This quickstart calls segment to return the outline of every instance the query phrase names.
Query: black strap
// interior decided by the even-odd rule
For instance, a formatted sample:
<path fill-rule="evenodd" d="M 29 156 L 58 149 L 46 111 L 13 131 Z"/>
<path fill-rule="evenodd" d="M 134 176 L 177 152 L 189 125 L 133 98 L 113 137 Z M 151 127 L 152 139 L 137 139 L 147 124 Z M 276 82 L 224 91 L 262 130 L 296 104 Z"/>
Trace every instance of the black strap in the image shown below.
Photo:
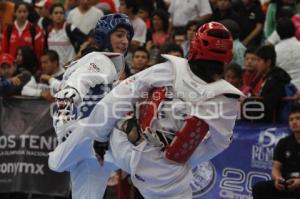
<path fill-rule="evenodd" d="M 75 52 L 78 52 L 80 50 L 80 46 L 86 39 L 87 35 L 80 31 L 81 30 L 75 27 L 72 31 L 71 28 L 71 24 L 66 24 L 65 28 L 66 32 L 67 35 L 70 40 L 70 41 L 73 46 L 75 50 Z"/>
<path fill-rule="evenodd" d="M 8 24 L 7 29 L 7 53 L 9 53 L 10 47 L 10 40 L 13 29 L 13 24 Z"/>
<path fill-rule="evenodd" d="M 32 40 L 32 46 L 34 50 L 35 45 L 34 47 L 35 43 L 36 30 L 36 26 L 33 24 L 31 24 L 30 29 L 30 33 Z"/>
<path fill-rule="evenodd" d="M 65 28 L 66 32 L 67 35 L 70 40 L 70 41 L 73 46 L 76 52 L 77 47 L 76 44 L 76 40 L 73 36 L 71 29 L 71 24 L 66 24 Z"/>
<path fill-rule="evenodd" d="M 108 142 L 102 142 L 94 141 L 93 146 L 95 152 L 99 155 L 102 160 L 104 159 L 104 156 L 106 152 L 108 149 Z"/>
<path fill-rule="evenodd" d="M 48 41 L 49 33 L 52 29 L 53 28 L 52 25 L 49 25 L 48 27 L 44 29 L 44 42 L 45 40 L 44 45 L 45 43 L 44 47 L 47 51 L 48 47 Z"/>
<path fill-rule="evenodd" d="M 137 139 L 133 141 L 134 146 L 141 138 L 141 133 L 142 133 L 139 125 L 138 122 L 137 118 L 134 115 L 133 117 L 127 120 L 127 125 L 125 131 L 126 134 L 128 135 L 135 126 L 137 130 Z"/>

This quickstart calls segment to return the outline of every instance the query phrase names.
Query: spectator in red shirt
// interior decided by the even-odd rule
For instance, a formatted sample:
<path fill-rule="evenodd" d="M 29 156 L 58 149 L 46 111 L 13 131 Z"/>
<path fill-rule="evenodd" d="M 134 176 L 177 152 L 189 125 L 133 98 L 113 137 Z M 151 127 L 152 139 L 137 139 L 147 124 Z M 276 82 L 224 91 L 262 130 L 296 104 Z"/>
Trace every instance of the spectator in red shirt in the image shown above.
<path fill-rule="evenodd" d="M 2 34 L 3 32 L 4 27 L 10 23 L 12 23 L 13 19 L 14 8 L 15 4 L 12 2 L 4 0 L 0 0 L 0 43 L 1 43 L 3 36 Z M 2 47 L 0 44 L 0 54 L 2 53 Z"/>
<path fill-rule="evenodd" d="M 168 13 L 162 10 L 158 10 L 154 11 L 151 17 L 151 26 L 150 30 L 151 34 L 151 40 L 147 42 L 147 45 L 148 49 L 149 49 L 154 46 L 160 47 L 168 41 L 169 37 L 168 28 L 169 30 L 169 18 Z"/>
<path fill-rule="evenodd" d="M 16 51 L 19 46 L 27 46 L 33 48 L 38 58 L 42 55 L 43 50 L 44 38 L 43 33 L 39 27 L 34 25 L 28 21 L 29 10 L 30 6 L 27 2 L 21 2 L 15 5 L 15 20 L 13 24 L 6 26 L 3 32 L 3 38 L 1 44 L 3 53 L 8 53 L 15 57 L 16 55 Z"/>
<path fill-rule="evenodd" d="M 106 10 L 107 13 L 115 13 L 117 12 L 116 7 L 116 6 L 113 0 L 98 0 L 99 4 L 95 6 L 103 10 L 104 14 Z M 105 7 L 109 9 L 107 10 L 103 9 L 106 8 Z"/>
<path fill-rule="evenodd" d="M 254 47 L 250 47 L 245 51 L 244 58 L 244 64 L 242 78 L 242 89 L 243 93 L 247 96 L 251 95 L 251 91 L 254 95 L 258 94 L 260 86 L 259 85 L 255 80 L 257 79 L 256 64 L 257 56 L 256 58 L 255 51 L 256 50 Z"/>

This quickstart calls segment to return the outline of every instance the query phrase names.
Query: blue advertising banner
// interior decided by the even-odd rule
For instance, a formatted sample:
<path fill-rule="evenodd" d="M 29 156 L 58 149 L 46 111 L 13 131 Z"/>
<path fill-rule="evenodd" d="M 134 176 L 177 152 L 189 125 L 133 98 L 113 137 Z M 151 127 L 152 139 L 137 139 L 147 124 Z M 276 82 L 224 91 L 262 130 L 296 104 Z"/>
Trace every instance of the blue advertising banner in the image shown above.
<path fill-rule="evenodd" d="M 254 183 L 258 181 L 271 179 L 271 170 L 274 147 L 280 139 L 290 134 L 289 130 L 287 125 L 265 125 L 244 124 L 244 123 L 236 126 L 234 130 L 234 138 L 232 143 L 228 149 L 210 161 L 198 165 L 193 171 L 194 175 L 194 179 L 191 184 L 193 191 L 194 199 L 216 199 L 220 198 L 233 199 L 252 199 L 252 187 Z"/>

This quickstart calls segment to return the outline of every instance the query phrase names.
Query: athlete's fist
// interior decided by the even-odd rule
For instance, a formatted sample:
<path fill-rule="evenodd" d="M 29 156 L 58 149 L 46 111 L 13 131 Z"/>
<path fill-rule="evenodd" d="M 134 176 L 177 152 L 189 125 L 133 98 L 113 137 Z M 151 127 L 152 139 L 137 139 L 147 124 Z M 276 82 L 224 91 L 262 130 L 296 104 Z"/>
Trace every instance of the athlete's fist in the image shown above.
<path fill-rule="evenodd" d="M 73 103 L 75 105 L 79 104 L 81 102 L 81 98 L 80 95 L 76 89 L 71 87 L 67 87 L 63 89 L 55 94 L 55 97 L 59 108 L 64 108 L 66 102 L 69 103 Z"/>
<path fill-rule="evenodd" d="M 54 124 L 56 131 L 59 131 L 60 128 L 64 126 L 71 121 L 75 120 L 76 118 L 76 113 L 75 108 L 81 101 L 80 95 L 79 94 L 76 89 L 70 87 L 66 87 L 57 93 L 55 95 L 57 109 L 53 116 Z"/>

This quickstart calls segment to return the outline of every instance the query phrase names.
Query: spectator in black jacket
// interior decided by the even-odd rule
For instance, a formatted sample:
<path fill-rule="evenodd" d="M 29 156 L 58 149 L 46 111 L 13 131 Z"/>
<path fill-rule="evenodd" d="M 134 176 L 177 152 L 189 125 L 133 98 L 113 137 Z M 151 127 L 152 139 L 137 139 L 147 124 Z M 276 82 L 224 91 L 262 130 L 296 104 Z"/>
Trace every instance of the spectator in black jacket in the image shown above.
<path fill-rule="evenodd" d="M 237 1 L 237 2 L 234 9 L 235 9 L 239 17 L 239 22 L 241 30 L 240 40 L 241 40 L 243 44 L 247 47 L 251 46 L 255 46 L 257 47 L 260 45 L 262 37 L 262 33 L 264 21 L 264 15 L 261 9 L 261 6 L 260 1 L 256 0 L 244 0 L 240 1 Z"/>
<path fill-rule="evenodd" d="M 256 66 L 257 71 L 259 79 L 253 80 L 259 85 L 254 85 L 255 87 L 258 86 L 258 92 L 253 96 L 260 97 L 263 104 L 263 112 L 260 114 L 262 118 L 256 118 L 261 121 L 268 122 L 278 122 L 280 117 L 280 113 L 284 105 L 283 97 L 287 96 L 286 95 L 285 90 L 285 86 L 290 83 L 291 78 L 288 73 L 279 67 L 275 66 L 276 60 L 276 53 L 273 46 L 269 46 L 265 45 L 258 48 L 255 53 L 257 57 Z"/>
<path fill-rule="evenodd" d="M 239 24 L 239 17 L 237 13 L 233 10 L 232 5 L 232 0 L 217 0 L 215 10 L 213 10 L 213 15 L 212 13 L 211 20 L 214 21 L 220 21 L 226 19 L 230 19 L 234 21 Z"/>

